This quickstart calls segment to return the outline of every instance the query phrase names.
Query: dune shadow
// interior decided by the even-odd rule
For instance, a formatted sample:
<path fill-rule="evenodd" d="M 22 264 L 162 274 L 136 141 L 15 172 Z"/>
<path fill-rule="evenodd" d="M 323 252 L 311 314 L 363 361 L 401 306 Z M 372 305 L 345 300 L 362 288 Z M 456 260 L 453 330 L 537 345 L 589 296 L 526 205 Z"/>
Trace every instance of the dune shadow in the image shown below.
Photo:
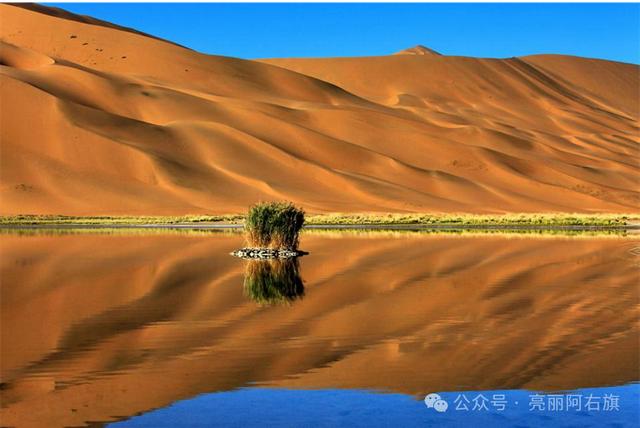
<path fill-rule="evenodd" d="M 244 294 L 260 305 L 275 305 L 290 304 L 296 300 L 304 297 L 304 286 L 300 274 L 299 262 L 296 257 L 283 259 L 247 260 L 244 281 Z"/>

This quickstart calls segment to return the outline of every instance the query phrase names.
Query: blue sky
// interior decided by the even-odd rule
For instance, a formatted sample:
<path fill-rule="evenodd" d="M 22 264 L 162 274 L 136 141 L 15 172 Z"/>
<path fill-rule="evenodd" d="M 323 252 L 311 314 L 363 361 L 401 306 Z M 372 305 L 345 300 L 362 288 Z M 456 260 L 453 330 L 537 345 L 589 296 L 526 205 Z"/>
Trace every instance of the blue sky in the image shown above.
<path fill-rule="evenodd" d="M 121 4 L 115 3 L 65 3 L 51 5 L 137 29 L 207 53 L 247 58 L 356 56 L 385 55 L 420 43 L 444 54 L 486 57 L 508 57 L 542 53 L 555 53 L 600 58 L 640 64 L 640 4 L 366 4 L 306 3 L 272 4 L 228 3 L 224 4 L 198 3 Z"/>

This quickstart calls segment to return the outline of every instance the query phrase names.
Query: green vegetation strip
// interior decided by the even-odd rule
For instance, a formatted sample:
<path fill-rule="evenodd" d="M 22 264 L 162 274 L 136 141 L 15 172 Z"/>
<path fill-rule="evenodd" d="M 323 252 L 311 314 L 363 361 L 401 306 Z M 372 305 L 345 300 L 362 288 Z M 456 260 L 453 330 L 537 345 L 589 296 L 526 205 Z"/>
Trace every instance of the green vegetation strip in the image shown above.
<path fill-rule="evenodd" d="M 640 224 L 640 214 L 583 214 L 561 213 L 530 213 L 495 215 L 491 214 L 386 214 L 371 213 L 353 214 L 331 213 L 331 214 L 306 215 L 305 225 L 430 225 L 473 226 L 627 226 Z M 244 224 L 245 215 L 239 214 L 222 215 L 149 216 L 73 216 L 51 215 L 28 215 L 0 216 L 0 225 L 140 225 L 217 224 Z"/>
<path fill-rule="evenodd" d="M 637 239 L 637 234 L 629 233 L 627 229 L 618 227 L 614 228 L 578 229 L 539 228 L 533 229 L 512 229 L 478 228 L 472 229 L 463 227 L 442 229 L 430 228 L 408 229 L 401 230 L 386 228 L 373 229 L 362 227 L 348 229 L 342 228 L 325 229 L 321 228 L 308 228 L 301 231 L 302 236 L 314 236 L 332 238 L 418 238 L 430 236 L 453 236 L 468 237 L 491 236 L 522 238 L 565 238 L 569 237 L 582 238 L 622 238 Z M 242 236 L 243 230 L 239 228 L 213 228 L 183 227 L 178 228 L 169 226 L 157 227 L 108 227 L 74 226 L 39 225 L 26 227 L 0 227 L 0 236 L 25 236 L 23 237 L 82 235 L 108 235 L 129 237 L 134 236 L 173 236 L 196 237 L 221 236 Z"/>
<path fill-rule="evenodd" d="M 230 214 L 228 215 L 195 215 L 173 216 L 75 216 L 53 215 L 28 215 L 0 216 L 0 225 L 63 225 L 67 224 L 82 225 L 146 225 L 153 224 L 161 225 L 184 224 L 213 223 L 236 224 L 243 224 L 245 216 L 240 214 Z"/>
<path fill-rule="evenodd" d="M 424 225 L 480 226 L 624 226 L 629 225 L 640 219 L 640 214 L 633 215 L 621 214 L 576 214 L 554 213 L 520 213 L 516 214 L 495 215 L 491 214 L 329 214 L 307 217 L 307 224 L 330 225 L 348 225 L 352 224 L 375 225 L 391 224 Z"/>

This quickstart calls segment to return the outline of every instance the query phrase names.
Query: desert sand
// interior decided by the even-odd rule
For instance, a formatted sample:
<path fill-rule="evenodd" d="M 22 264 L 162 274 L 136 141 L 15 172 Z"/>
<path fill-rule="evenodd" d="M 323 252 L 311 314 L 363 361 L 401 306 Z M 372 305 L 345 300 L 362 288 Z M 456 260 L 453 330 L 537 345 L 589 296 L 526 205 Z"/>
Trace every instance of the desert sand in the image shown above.
<path fill-rule="evenodd" d="M 366 388 L 410 394 L 418 398 L 426 392 L 523 388 L 555 390 L 621 384 L 638 380 L 638 329 L 637 256 L 628 251 L 639 244 L 632 239 L 525 238 L 416 235 L 412 237 L 337 235 L 313 233 L 302 236 L 302 247 L 313 255 L 300 259 L 301 276 L 306 288 L 304 297 L 287 306 L 260 306 L 243 294 L 243 278 L 246 262 L 227 255 L 243 243 L 240 235 L 193 236 L 79 235 L 57 236 L 3 236 L 0 245 L 2 357 L 0 361 L 3 384 L 0 418 L 8 426 L 80 426 L 87 421 L 107 421 L 161 407 L 205 392 L 229 390 L 247 385 L 295 388 Z"/>
<path fill-rule="evenodd" d="M 506 59 L 451 57 L 420 46 L 389 56 L 349 58 L 249 60 L 202 54 L 167 41 L 101 21 L 42 6 L 4 4 L 0 6 L 0 139 L 0 214 L 185 214 L 239 212 L 258 200 L 287 199 L 312 212 L 529 212 L 552 211 L 587 212 L 637 212 L 640 205 L 639 180 L 639 66 L 570 56 L 544 55 Z"/>

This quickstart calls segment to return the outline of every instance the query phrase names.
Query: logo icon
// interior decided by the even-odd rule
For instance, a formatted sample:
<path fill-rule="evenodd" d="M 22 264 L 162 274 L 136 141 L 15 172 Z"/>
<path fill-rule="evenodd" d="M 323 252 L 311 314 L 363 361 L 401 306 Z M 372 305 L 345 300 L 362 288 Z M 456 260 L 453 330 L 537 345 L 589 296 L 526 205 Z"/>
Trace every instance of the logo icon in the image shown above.
<path fill-rule="evenodd" d="M 440 395 L 435 393 L 431 393 L 426 395 L 424 401 L 425 405 L 429 408 L 432 408 L 441 413 L 446 412 L 448 408 L 448 403 L 442 399 Z"/>

